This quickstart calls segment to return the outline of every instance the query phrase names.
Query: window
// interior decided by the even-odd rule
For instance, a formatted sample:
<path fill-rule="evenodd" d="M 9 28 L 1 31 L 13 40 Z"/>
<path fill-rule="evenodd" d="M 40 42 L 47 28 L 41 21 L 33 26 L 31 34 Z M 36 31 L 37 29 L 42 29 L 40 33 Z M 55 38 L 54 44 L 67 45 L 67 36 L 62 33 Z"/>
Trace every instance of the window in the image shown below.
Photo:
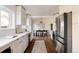
<path fill-rule="evenodd" d="M 12 15 L 10 11 L 6 8 L 0 7 L 0 28 L 9 28 L 11 25 L 11 20 L 10 22 L 11 18 L 11 14 Z"/>
<path fill-rule="evenodd" d="M 2 27 L 8 27 L 9 25 L 9 16 L 8 12 L 7 12 L 3 10 L 1 10 L 1 14 L 0 25 Z"/>

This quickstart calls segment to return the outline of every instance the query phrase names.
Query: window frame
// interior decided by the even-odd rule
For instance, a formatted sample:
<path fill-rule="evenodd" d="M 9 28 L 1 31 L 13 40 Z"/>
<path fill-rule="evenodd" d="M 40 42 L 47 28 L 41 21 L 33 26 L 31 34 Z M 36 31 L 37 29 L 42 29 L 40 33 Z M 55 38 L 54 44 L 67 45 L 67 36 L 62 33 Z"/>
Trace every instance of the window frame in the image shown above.
<path fill-rule="evenodd" d="M 6 7 L 4 6 L 0 6 L 0 22 L 1 24 L 1 10 L 2 10 L 9 13 L 9 22 L 8 26 L 5 27 L 6 28 L 11 28 L 12 24 L 12 11 Z M 0 29 L 1 29 L 5 28 L 2 26 L 0 25 Z"/>

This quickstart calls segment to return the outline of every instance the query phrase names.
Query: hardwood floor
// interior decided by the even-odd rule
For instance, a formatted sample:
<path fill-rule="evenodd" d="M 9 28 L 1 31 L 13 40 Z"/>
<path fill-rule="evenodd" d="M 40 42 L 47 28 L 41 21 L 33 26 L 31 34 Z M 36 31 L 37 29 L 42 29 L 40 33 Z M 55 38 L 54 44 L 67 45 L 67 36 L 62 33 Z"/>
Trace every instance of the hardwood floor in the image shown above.
<path fill-rule="evenodd" d="M 33 39 L 30 43 L 28 47 L 27 48 L 24 53 L 31 53 L 32 50 L 35 42 L 35 39 Z"/>
<path fill-rule="evenodd" d="M 56 51 L 55 46 L 53 40 L 49 39 L 51 38 L 47 38 L 43 41 L 45 41 L 45 43 L 47 50 L 48 53 L 56 53 Z"/>
<path fill-rule="evenodd" d="M 29 47 L 26 49 L 25 53 L 31 53 L 32 50 L 34 46 L 36 40 L 44 40 L 47 51 L 47 53 L 56 53 L 56 51 L 53 40 L 50 39 L 50 37 L 42 37 L 40 38 L 39 36 L 38 38 L 34 38 L 30 43 Z"/>

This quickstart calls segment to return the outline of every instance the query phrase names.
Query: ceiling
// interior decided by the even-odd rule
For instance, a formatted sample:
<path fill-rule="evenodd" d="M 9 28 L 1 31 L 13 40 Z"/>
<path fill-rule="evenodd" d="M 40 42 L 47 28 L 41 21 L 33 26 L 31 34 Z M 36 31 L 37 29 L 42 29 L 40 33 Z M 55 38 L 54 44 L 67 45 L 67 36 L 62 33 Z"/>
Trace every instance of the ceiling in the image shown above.
<path fill-rule="evenodd" d="M 52 16 L 54 14 L 58 13 L 59 9 L 59 6 L 57 5 L 24 5 L 25 8 L 27 12 L 25 13 L 28 13 L 32 15 L 33 16 Z"/>

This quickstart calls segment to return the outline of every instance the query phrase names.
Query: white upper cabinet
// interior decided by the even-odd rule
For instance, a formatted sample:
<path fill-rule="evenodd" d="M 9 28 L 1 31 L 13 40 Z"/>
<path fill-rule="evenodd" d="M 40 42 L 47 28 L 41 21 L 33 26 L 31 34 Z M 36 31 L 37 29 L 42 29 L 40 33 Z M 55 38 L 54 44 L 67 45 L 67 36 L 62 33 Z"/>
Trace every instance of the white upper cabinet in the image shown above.
<path fill-rule="evenodd" d="M 16 25 L 25 25 L 26 23 L 26 11 L 24 7 L 19 5 L 17 6 L 16 7 Z"/>

